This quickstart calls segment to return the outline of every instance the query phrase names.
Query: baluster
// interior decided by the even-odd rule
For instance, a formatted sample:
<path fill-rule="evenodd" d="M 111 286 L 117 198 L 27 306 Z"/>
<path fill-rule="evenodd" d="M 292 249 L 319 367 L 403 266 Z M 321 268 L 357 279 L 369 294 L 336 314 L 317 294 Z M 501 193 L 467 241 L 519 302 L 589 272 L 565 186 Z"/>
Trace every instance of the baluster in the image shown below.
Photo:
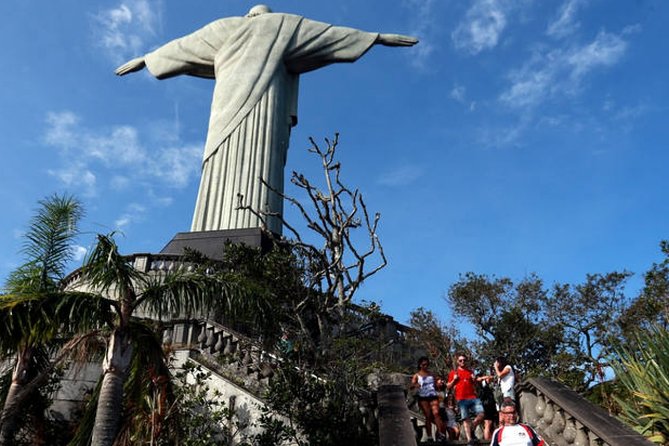
<path fill-rule="evenodd" d="M 571 444 L 575 442 L 577 433 L 577 429 L 576 424 L 574 417 L 567 415 L 566 420 L 565 428 L 563 432 L 563 437 L 567 444 Z"/>
<path fill-rule="evenodd" d="M 218 336 L 218 340 L 214 346 L 214 352 L 220 353 L 223 349 L 225 345 L 224 342 L 223 337 L 224 339 L 224 334 L 223 332 L 219 332 Z"/>
<path fill-rule="evenodd" d="M 589 446 L 590 442 L 587 431 L 587 428 L 579 422 L 575 420 L 576 430 L 576 436 L 574 442 L 574 446 Z"/>
<path fill-rule="evenodd" d="M 205 343 L 207 339 L 207 329 L 206 324 L 202 324 L 202 329 L 197 339 L 197 342 L 200 347 L 204 347 Z"/>
<path fill-rule="evenodd" d="M 164 330 L 163 335 L 163 345 L 165 345 L 170 346 L 173 342 L 173 327 L 168 327 Z"/>

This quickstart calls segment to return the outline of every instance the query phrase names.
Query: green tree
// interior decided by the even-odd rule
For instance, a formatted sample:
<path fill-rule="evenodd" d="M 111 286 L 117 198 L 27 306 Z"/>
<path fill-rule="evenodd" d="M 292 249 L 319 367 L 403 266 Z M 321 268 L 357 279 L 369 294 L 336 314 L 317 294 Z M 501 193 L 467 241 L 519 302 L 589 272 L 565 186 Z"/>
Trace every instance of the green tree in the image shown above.
<path fill-rule="evenodd" d="M 407 334 L 407 339 L 416 351 L 424 351 L 431 357 L 432 369 L 438 371 L 443 376 L 447 376 L 449 370 L 455 368 L 454 357 L 460 352 L 468 349 L 464 340 L 459 338 L 459 334 L 454 327 L 446 327 L 433 312 L 420 307 L 410 313 L 410 317 L 409 324 L 411 329 Z M 414 355 L 414 362 L 417 360 L 419 355 Z M 416 363 L 411 363 L 412 371 Z"/>
<path fill-rule="evenodd" d="M 4 405 L 0 419 L 0 444 L 12 444 L 20 422 L 28 420 L 26 406 L 35 402 L 39 389 L 47 383 L 55 367 L 64 360 L 71 351 L 82 342 L 83 337 L 79 336 L 64 344 L 62 338 L 90 328 L 88 315 L 96 314 L 93 319 L 104 318 L 104 309 L 99 308 L 87 296 L 63 290 L 62 282 L 66 269 L 73 256 L 72 244 L 76 236 L 78 223 L 83 213 L 80 203 L 74 198 L 54 195 L 39 202 L 39 207 L 26 233 L 22 252 L 26 257 L 26 262 L 10 274 L 0 300 L 0 349 L 3 360 L 12 360 L 14 364 L 11 381 L 4 400 Z"/>
<path fill-rule="evenodd" d="M 473 273 L 466 273 L 454 284 L 449 288 L 447 300 L 454 314 L 463 317 L 474 326 L 479 337 L 473 344 L 476 355 L 485 367 L 491 367 L 496 356 L 506 356 L 515 369 L 525 376 L 544 374 L 556 367 L 555 362 L 561 352 L 560 345 L 562 338 L 560 327 L 549 324 L 542 313 L 542 303 L 546 298 L 546 291 L 541 280 L 533 275 L 514 285 L 510 278 L 490 277 Z"/>
<path fill-rule="evenodd" d="M 180 268 L 160 274 L 139 271 L 133 267 L 129 258 L 121 255 L 112 236 L 98 235 L 98 242 L 88 257 L 82 269 L 81 282 L 93 293 L 100 296 L 101 300 L 112 310 L 113 317 L 101 322 L 105 324 L 108 331 L 106 342 L 107 346 L 102 365 L 102 377 L 96 404 L 95 419 L 91 437 L 93 446 L 111 446 L 119 435 L 122 417 L 126 415 L 125 421 L 131 421 L 129 405 L 123 403 L 124 387 L 127 394 L 132 387 L 128 377 L 139 376 L 149 370 L 153 370 L 157 381 L 169 381 L 164 355 L 151 322 L 141 318 L 150 317 L 159 319 L 166 315 L 203 315 L 217 311 L 230 315 L 241 313 L 261 318 L 264 313 L 258 310 L 262 303 L 254 296 L 247 293 L 238 285 L 235 274 L 190 265 L 194 268 Z M 137 390 L 146 390 L 146 386 L 138 385 Z M 137 396 L 130 402 L 137 407 Z"/>
<path fill-rule="evenodd" d="M 579 391 L 585 391 L 592 383 L 604 380 L 604 368 L 608 366 L 609 346 L 622 337 L 619 321 L 625 311 L 627 304 L 624 287 L 631 273 L 627 272 L 614 272 L 606 274 L 588 274 L 584 283 L 575 285 L 556 284 L 551 295 L 545 299 L 545 309 L 550 323 L 561 326 L 564 331 L 564 346 L 576 362 L 576 369 L 582 371 L 583 377 L 582 384 L 574 388 Z"/>
<path fill-rule="evenodd" d="M 640 329 L 652 329 L 655 325 L 666 329 L 669 328 L 669 241 L 665 240 L 660 243 L 660 248 L 665 257 L 660 263 L 654 263 L 644 276 L 644 286 L 639 296 L 635 299 L 624 313 L 621 321 L 623 333 L 635 333 Z"/>

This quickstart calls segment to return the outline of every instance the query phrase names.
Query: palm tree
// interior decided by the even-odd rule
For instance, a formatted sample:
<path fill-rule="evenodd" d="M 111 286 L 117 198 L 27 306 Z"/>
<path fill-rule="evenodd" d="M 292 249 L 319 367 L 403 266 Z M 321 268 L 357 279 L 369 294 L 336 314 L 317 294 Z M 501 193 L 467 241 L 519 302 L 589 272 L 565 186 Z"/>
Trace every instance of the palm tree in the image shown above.
<path fill-rule="evenodd" d="M 124 407 L 123 398 L 128 376 L 136 376 L 138 366 L 144 372 L 151 370 L 166 370 L 160 342 L 139 341 L 140 336 L 146 338 L 148 320 L 139 317 L 151 317 L 159 319 L 166 315 L 205 315 L 212 311 L 231 317 L 242 313 L 254 317 L 258 325 L 263 318 L 262 303 L 244 291 L 239 279 L 231 273 L 202 267 L 178 268 L 173 271 L 159 274 L 142 272 L 134 268 L 129 258 L 121 255 L 112 235 L 98 235 L 98 241 L 82 268 L 82 281 L 93 293 L 104 297 L 115 316 L 107 322 L 109 331 L 106 352 L 103 359 L 101 384 L 98 393 L 95 421 L 92 431 L 92 446 L 110 446 L 118 439 Z M 143 358 L 151 358 L 153 363 L 135 360 L 140 352 Z M 155 345 L 154 353 L 147 352 L 147 346 Z M 170 379 L 162 375 L 161 379 Z"/>
<path fill-rule="evenodd" d="M 26 233 L 23 251 L 27 262 L 10 274 L 0 299 L 0 359 L 12 361 L 14 365 L 11 380 L 0 417 L 0 445 L 12 443 L 27 402 L 39 387 L 46 383 L 54 366 L 64 359 L 71 350 L 82 341 L 81 336 L 54 351 L 54 343 L 60 335 L 81 329 L 89 318 L 70 318 L 72 312 L 83 315 L 89 312 L 84 309 L 91 301 L 78 293 L 65 292 L 61 286 L 65 271 L 73 256 L 72 243 L 77 234 L 77 225 L 83 213 L 80 203 L 74 198 L 54 195 L 39 202 L 40 206 Z M 99 320 L 103 314 L 96 314 L 95 319 Z"/>
<path fill-rule="evenodd" d="M 91 357 L 90 345 L 85 341 L 103 336 L 107 345 L 103 363 L 103 372 L 97 394 L 96 412 L 91 416 L 92 434 L 81 431 L 77 437 L 86 444 L 110 445 L 119 437 L 121 413 L 126 424 L 133 418 L 132 407 L 141 406 L 141 399 L 147 392 L 146 372 L 152 369 L 157 375 L 157 382 L 169 381 L 166 359 L 153 329 L 155 324 L 141 317 L 153 317 L 160 319 L 163 315 L 204 316 L 210 311 L 233 319 L 241 314 L 250 317 L 252 325 L 261 326 L 266 313 L 261 293 L 248 294 L 240 278 L 229 272 L 214 272 L 210 266 L 181 269 L 161 274 L 144 273 L 134 269 L 129 258 L 121 255 L 112 235 L 98 235 L 97 242 L 81 270 L 80 289 L 64 288 L 64 273 L 72 255 L 71 244 L 77 233 L 77 224 L 83 213 L 79 202 L 72 198 L 54 196 L 40 202 L 41 207 L 27 232 L 24 251 L 29 260 L 10 275 L 0 300 L 0 359 L 14 361 L 14 370 L 0 418 L 0 446 L 12 444 L 29 397 L 47 382 L 55 367 L 71 357 L 72 352 L 79 350 L 79 359 Z M 124 390 L 126 399 L 134 399 L 131 404 L 123 404 Z"/>

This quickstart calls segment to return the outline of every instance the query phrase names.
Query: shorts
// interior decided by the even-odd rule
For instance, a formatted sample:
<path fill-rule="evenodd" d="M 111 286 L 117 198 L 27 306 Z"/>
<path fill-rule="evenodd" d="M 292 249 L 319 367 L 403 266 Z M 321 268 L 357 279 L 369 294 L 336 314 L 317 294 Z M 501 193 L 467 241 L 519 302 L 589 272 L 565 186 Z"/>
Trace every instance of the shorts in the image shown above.
<path fill-rule="evenodd" d="M 491 420 L 495 421 L 498 420 L 498 411 L 495 405 L 491 406 L 484 406 L 484 420 Z"/>
<path fill-rule="evenodd" d="M 431 401 L 438 400 L 438 396 L 436 395 L 432 395 L 434 396 L 417 396 L 416 399 L 418 401 Z"/>
<path fill-rule="evenodd" d="M 484 413 L 484 409 L 482 403 L 478 398 L 474 398 L 476 399 L 460 400 L 458 402 L 458 406 L 460 410 L 460 415 L 462 420 L 466 420 L 472 415 L 476 416 L 476 415 Z"/>

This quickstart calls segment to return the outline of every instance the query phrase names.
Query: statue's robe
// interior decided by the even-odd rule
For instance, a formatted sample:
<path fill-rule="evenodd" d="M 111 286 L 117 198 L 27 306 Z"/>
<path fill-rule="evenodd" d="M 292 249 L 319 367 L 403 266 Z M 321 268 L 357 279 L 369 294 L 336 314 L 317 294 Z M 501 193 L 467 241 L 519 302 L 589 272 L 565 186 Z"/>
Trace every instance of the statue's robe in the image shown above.
<path fill-rule="evenodd" d="M 145 56 L 146 65 L 151 74 L 161 79 L 183 74 L 216 79 L 203 161 L 202 174 L 191 230 L 195 231 L 260 227 L 261 221 L 248 210 L 237 210 L 238 194 L 244 195 L 244 203 L 255 209 L 281 214 L 283 210 L 283 199 L 260 184 L 259 178 L 264 179 L 273 189 L 283 192 L 284 171 L 291 127 L 297 123 L 298 75 L 336 62 L 353 62 L 363 55 L 375 42 L 378 35 L 344 27 L 338 27 L 288 14 L 268 13 L 252 17 L 234 17 L 217 20 L 191 34 L 170 42 Z M 280 219 L 271 218 L 267 220 L 269 230 L 281 234 Z"/>

